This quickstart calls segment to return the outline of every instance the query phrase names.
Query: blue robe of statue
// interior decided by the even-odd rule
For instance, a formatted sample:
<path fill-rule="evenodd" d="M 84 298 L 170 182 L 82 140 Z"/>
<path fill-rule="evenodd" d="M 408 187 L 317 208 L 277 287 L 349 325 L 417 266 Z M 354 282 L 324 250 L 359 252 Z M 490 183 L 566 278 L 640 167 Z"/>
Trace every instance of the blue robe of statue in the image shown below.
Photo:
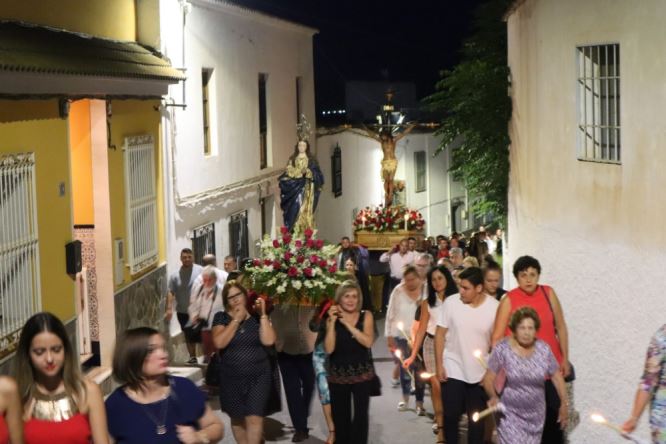
<path fill-rule="evenodd" d="M 283 212 L 284 225 L 291 231 L 301 233 L 308 228 L 314 229 L 314 212 L 317 206 L 320 191 L 324 183 L 324 177 L 315 159 L 297 157 L 289 161 L 286 171 L 279 177 L 279 184 L 281 192 L 281 208 Z M 307 159 L 307 171 L 303 172 Z"/>

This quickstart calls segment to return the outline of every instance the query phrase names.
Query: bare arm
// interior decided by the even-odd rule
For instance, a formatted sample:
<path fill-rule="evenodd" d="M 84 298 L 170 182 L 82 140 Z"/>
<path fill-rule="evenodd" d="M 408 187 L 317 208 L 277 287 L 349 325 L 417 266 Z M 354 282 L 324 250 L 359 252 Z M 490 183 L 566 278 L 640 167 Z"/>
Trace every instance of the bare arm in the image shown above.
<path fill-rule="evenodd" d="M 417 125 L 416 123 L 412 123 L 402 132 L 393 136 L 393 139 L 396 143 L 402 138 L 409 134 Z"/>
<path fill-rule="evenodd" d="M 199 434 L 205 434 L 205 437 L 212 443 L 217 443 L 223 438 L 224 432 L 224 425 L 220 419 L 211 409 L 209 405 L 206 405 L 206 409 L 204 414 L 198 421 L 200 429 Z M 206 441 L 202 440 L 200 441 L 204 442 Z"/>
<path fill-rule="evenodd" d="M 107 425 L 106 411 L 101 391 L 98 385 L 94 382 L 89 380 L 85 380 L 87 396 L 88 417 L 92 434 L 92 440 L 94 444 L 109 444 L 109 437 Z"/>
<path fill-rule="evenodd" d="M 238 329 L 239 321 L 233 320 L 226 326 L 221 325 L 217 325 L 213 326 L 212 331 L 213 343 L 217 349 L 222 349 L 226 348 Z"/>
<path fill-rule="evenodd" d="M 488 404 L 490 406 L 496 405 L 498 401 L 498 396 L 495 389 L 495 384 L 496 374 L 492 370 L 488 369 L 484 375 L 482 382 L 483 387 L 489 399 Z"/>
<path fill-rule="evenodd" d="M 568 399 L 565 382 L 561 372 L 556 372 L 552 377 L 552 381 L 556 389 L 561 402 L 560 407 L 558 419 L 561 429 L 565 429 L 567 424 L 568 418 Z"/>
<path fill-rule="evenodd" d="M 259 329 L 261 343 L 265 346 L 269 346 L 274 345 L 276 340 L 276 336 L 275 331 L 267 315 L 263 314 L 260 317 L 260 331 Z"/>
<path fill-rule="evenodd" d="M 377 141 L 381 142 L 381 139 L 378 133 L 369 129 L 366 125 L 362 124 L 361 125 L 366 134 L 364 134 L 365 136 L 373 139 Z"/>
<path fill-rule="evenodd" d="M 636 429 L 637 423 L 642 414 L 650 400 L 650 393 L 640 388 L 637 389 L 631 413 L 631 417 L 622 425 L 622 428 L 625 432 L 630 433 Z"/>
<path fill-rule="evenodd" d="M 570 369 L 568 357 L 569 352 L 568 343 L 568 329 L 564 317 L 562 308 L 558 298 L 554 290 L 551 289 L 551 293 L 549 296 L 553 312 L 555 324 L 563 359 L 562 364 L 562 373 L 565 377 L 569 375 L 571 370 Z"/>
<path fill-rule="evenodd" d="M 17 385 L 13 379 L 8 377 L 2 376 L 0 379 L 0 390 L 6 402 L 5 419 L 7 423 L 10 441 L 12 443 L 23 443 L 23 429 L 22 408 Z"/>
<path fill-rule="evenodd" d="M 421 314 L 419 322 L 419 326 L 413 343 L 411 355 L 405 361 L 405 366 L 409 366 L 416 358 L 424 340 L 427 330 L 427 326 L 429 322 L 430 316 L 427 299 L 421 302 Z"/>
<path fill-rule="evenodd" d="M 170 290 L 167 294 L 167 298 L 165 306 L 165 314 L 164 316 L 165 320 L 170 321 L 173 315 L 173 307 L 175 299 L 175 296 Z"/>
<path fill-rule="evenodd" d="M 511 304 L 509 298 L 503 298 L 500 302 L 497 311 L 493 331 L 491 338 L 491 348 L 494 348 L 500 340 L 505 337 L 505 332 L 509 322 L 510 313 L 511 309 Z"/>
<path fill-rule="evenodd" d="M 444 351 L 446 335 L 448 329 L 439 325 L 438 324 L 435 336 L 435 359 L 438 379 L 443 382 L 447 380 L 446 370 L 443 364 Z"/>
<path fill-rule="evenodd" d="M 324 349 L 327 354 L 331 354 L 335 351 L 336 340 L 335 323 L 337 320 L 337 316 L 333 315 L 329 312 L 329 316 L 326 322 L 326 333 L 324 341 Z"/>

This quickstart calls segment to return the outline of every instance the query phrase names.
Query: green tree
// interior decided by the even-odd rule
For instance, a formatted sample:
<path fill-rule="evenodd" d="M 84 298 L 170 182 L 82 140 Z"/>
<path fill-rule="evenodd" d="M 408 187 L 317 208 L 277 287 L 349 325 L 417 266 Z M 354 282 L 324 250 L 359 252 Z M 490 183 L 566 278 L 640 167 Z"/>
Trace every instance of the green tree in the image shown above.
<path fill-rule="evenodd" d="M 448 144 L 453 144 L 451 171 L 457 180 L 462 180 L 474 200 L 473 211 L 479 214 L 492 212 L 502 225 L 506 221 L 509 166 L 509 146 L 508 123 L 511 116 L 511 100 L 508 93 L 509 85 L 509 70 L 507 64 L 507 31 L 503 16 L 511 2 L 507 0 L 489 0 L 476 9 L 472 35 L 464 42 L 461 60 L 452 70 L 443 72 L 436 86 L 436 92 L 425 99 L 427 106 L 433 111 L 443 116 L 437 134 L 443 136 L 438 152 L 442 152 Z"/>

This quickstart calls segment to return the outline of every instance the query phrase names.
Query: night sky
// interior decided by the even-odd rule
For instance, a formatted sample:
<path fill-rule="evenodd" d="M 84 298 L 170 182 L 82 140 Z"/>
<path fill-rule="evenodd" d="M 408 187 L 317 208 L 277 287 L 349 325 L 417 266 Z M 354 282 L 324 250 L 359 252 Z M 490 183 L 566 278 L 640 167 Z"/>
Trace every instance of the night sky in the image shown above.
<path fill-rule="evenodd" d="M 418 99 L 433 93 L 440 70 L 450 68 L 457 63 L 462 42 L 469 32 L 474 9 L 483 0 L 449 0 L 409 1 L 383 0 L 235 0 L 240 4 L 319 29 L 319 33 L 314 38 L 314 64 L 316 88 L 316 107 L 318 112 L 327 109 L 339 109 L 344 107 L 344 85 L 346 81 L 356 80 L 371 81 L 410 81 L 416 83 Z"/>

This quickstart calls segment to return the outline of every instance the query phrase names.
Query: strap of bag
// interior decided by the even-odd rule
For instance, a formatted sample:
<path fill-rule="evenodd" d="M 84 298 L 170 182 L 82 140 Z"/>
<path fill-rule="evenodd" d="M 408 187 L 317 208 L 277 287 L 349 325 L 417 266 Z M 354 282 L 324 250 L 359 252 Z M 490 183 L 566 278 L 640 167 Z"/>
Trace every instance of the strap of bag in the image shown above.
<path fill-rule="evenodd" d="M 555 320 L 555 316 L 551 301 L 543 286 L 539 286 L 547 302 L 549 307 L 552 314 L 553 322 L 553 327 L 555 332 L 558 337 L 558 343 L 559 341 L 559 336 L 557 326 Z"/>
<path fill-rule="evenodd" d="M 217 284 L 216 284 L 213 295 L 211 301 L 211 305 L 208 314 L 206 318 L 206 323 L 208 324 L 210 321 L 210 316 L 212 313 L 213 306 L 216 298 L 217 298 L 218 288 L 219 288 Z"/>

